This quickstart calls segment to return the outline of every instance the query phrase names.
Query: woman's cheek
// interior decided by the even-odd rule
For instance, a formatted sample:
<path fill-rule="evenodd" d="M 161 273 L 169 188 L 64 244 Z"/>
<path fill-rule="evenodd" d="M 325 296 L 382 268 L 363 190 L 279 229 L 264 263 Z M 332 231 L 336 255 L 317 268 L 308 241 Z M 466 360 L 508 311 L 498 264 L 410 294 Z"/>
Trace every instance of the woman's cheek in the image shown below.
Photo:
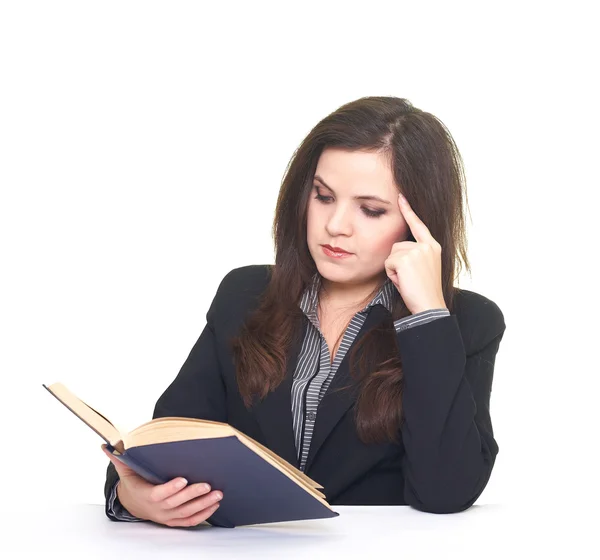
<path fill-rule="evenodd" d="M 398 242 L 406 240 L 408 231 L 407 233 L 407 227 L 404 226 L 386 233 L 373 240 L 373 253 L 380 255 L 386 258 L 390 255 L 393 245 Z"/>

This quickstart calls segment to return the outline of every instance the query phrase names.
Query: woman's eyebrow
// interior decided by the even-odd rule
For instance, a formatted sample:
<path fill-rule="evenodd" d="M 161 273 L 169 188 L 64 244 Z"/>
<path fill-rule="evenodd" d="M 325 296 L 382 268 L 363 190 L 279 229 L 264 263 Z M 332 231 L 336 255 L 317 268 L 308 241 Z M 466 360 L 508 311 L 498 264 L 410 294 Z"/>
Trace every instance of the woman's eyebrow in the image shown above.
<path fill-rule="evenodd" d="M 370 195 L 362 195 L 360 196 L 354 196 L 353 199 L 358 200 L 374 200 L 386 204 L 392 204 L 388 201 L 380 198 L 376 196 Z M 314 179 L 318 181 L 325 187 L 335 194 L 335 191 L 318 175 L 314 175 Z"/>

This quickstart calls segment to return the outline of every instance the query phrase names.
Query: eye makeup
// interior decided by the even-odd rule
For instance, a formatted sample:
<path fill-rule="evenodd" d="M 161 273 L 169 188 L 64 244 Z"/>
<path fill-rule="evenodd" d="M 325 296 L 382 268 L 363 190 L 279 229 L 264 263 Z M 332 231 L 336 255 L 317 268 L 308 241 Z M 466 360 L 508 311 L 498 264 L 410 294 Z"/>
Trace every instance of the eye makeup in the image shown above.
<path fill-rule="evenodd" d="M 363 206 L 361 208 L 363 212 L 367 217 L 374 218 L 378 218 L 383 215 L 387 212 L 384 210 L 374 210 Z M 318 186 L 314 184 L 313 188 L 318 192 L 314 198 L 324 204 L 329 204 L 333 199 L 333 197 L 323 196 L 320 191 Z"/>

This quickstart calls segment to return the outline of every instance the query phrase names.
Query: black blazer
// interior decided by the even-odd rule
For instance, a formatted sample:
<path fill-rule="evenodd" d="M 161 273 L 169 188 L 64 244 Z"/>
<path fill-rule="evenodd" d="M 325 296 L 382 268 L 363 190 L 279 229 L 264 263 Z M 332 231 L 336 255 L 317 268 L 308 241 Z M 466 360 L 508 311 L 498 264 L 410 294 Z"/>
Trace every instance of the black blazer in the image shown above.
<path fill-rule="evenodd" d="M 350 380 L 347 353 L 319 407 L 305 473 L 323 486 L 327 500 L 333 505 L 409 505 L 422 511 L 447 513 L 465 510 L 475 502 L 487 484 L 499 449 L 493 435 L 489 406 L 495 358 L 505 329 L 503 313 L 494 302 L 472 291 L 460 290 L 456 297 L 454 314 L 400 332 L 395 335 L 402 360 L 405 380 L 403 402 L 405 422 L 402 428 L 400 443 L 363 444 L 358 438 L 354 421 L 350 391 L 331 392 Z M 303 333 L 299 333 L 289 353 L 287 375 L 283 383 L 250 411 L 245 408 L 237 387 L 234 365 L 228 342 L 237 332 L 249 310 L 254 308 L 269 279 L 272 265 L 252 265 L 234 269 L 224 277 L 206 315 L 207 323 L 178 374 L 156 403 L 153 417 L 178 416 L 201 418 L 226 422 L 263 444 L 292 464 L 298 466 L 293 430 L 290 395 L 292 379 Z M 371 310 L 356 340 L 390 312 L 382 306 L 375 306 Z M 118 475 L 109 462 L 105 487 L 106 499 Z"/>

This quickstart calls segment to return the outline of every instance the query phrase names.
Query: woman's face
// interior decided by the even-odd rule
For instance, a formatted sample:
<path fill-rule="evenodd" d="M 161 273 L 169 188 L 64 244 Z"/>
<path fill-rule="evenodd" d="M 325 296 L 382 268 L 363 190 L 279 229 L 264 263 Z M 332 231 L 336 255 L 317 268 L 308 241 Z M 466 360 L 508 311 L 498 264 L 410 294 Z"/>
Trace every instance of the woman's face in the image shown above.
<path fill-rule="evenodd" d="M 389 257 L 393 244 L 408 238 L 410 230 L 398 206 L 398 189 L 395 184 L 389 164 L 381 154 L 328 148 L 322 152 L 315 172 L 311 194 L 308 205 L 307 222 L 307 241 L 309 249 L 321 276 L 332 283 L 351 284 L 363 284 L 376 279 L 386 278 L 384 262 Z M 323 250 L 323 245 L 342 248 L 352 254 L 342 258 L 329 257 Z M 358 199 L 354 197 L 377 197 L 382 200 L 364 198 Z"/>

